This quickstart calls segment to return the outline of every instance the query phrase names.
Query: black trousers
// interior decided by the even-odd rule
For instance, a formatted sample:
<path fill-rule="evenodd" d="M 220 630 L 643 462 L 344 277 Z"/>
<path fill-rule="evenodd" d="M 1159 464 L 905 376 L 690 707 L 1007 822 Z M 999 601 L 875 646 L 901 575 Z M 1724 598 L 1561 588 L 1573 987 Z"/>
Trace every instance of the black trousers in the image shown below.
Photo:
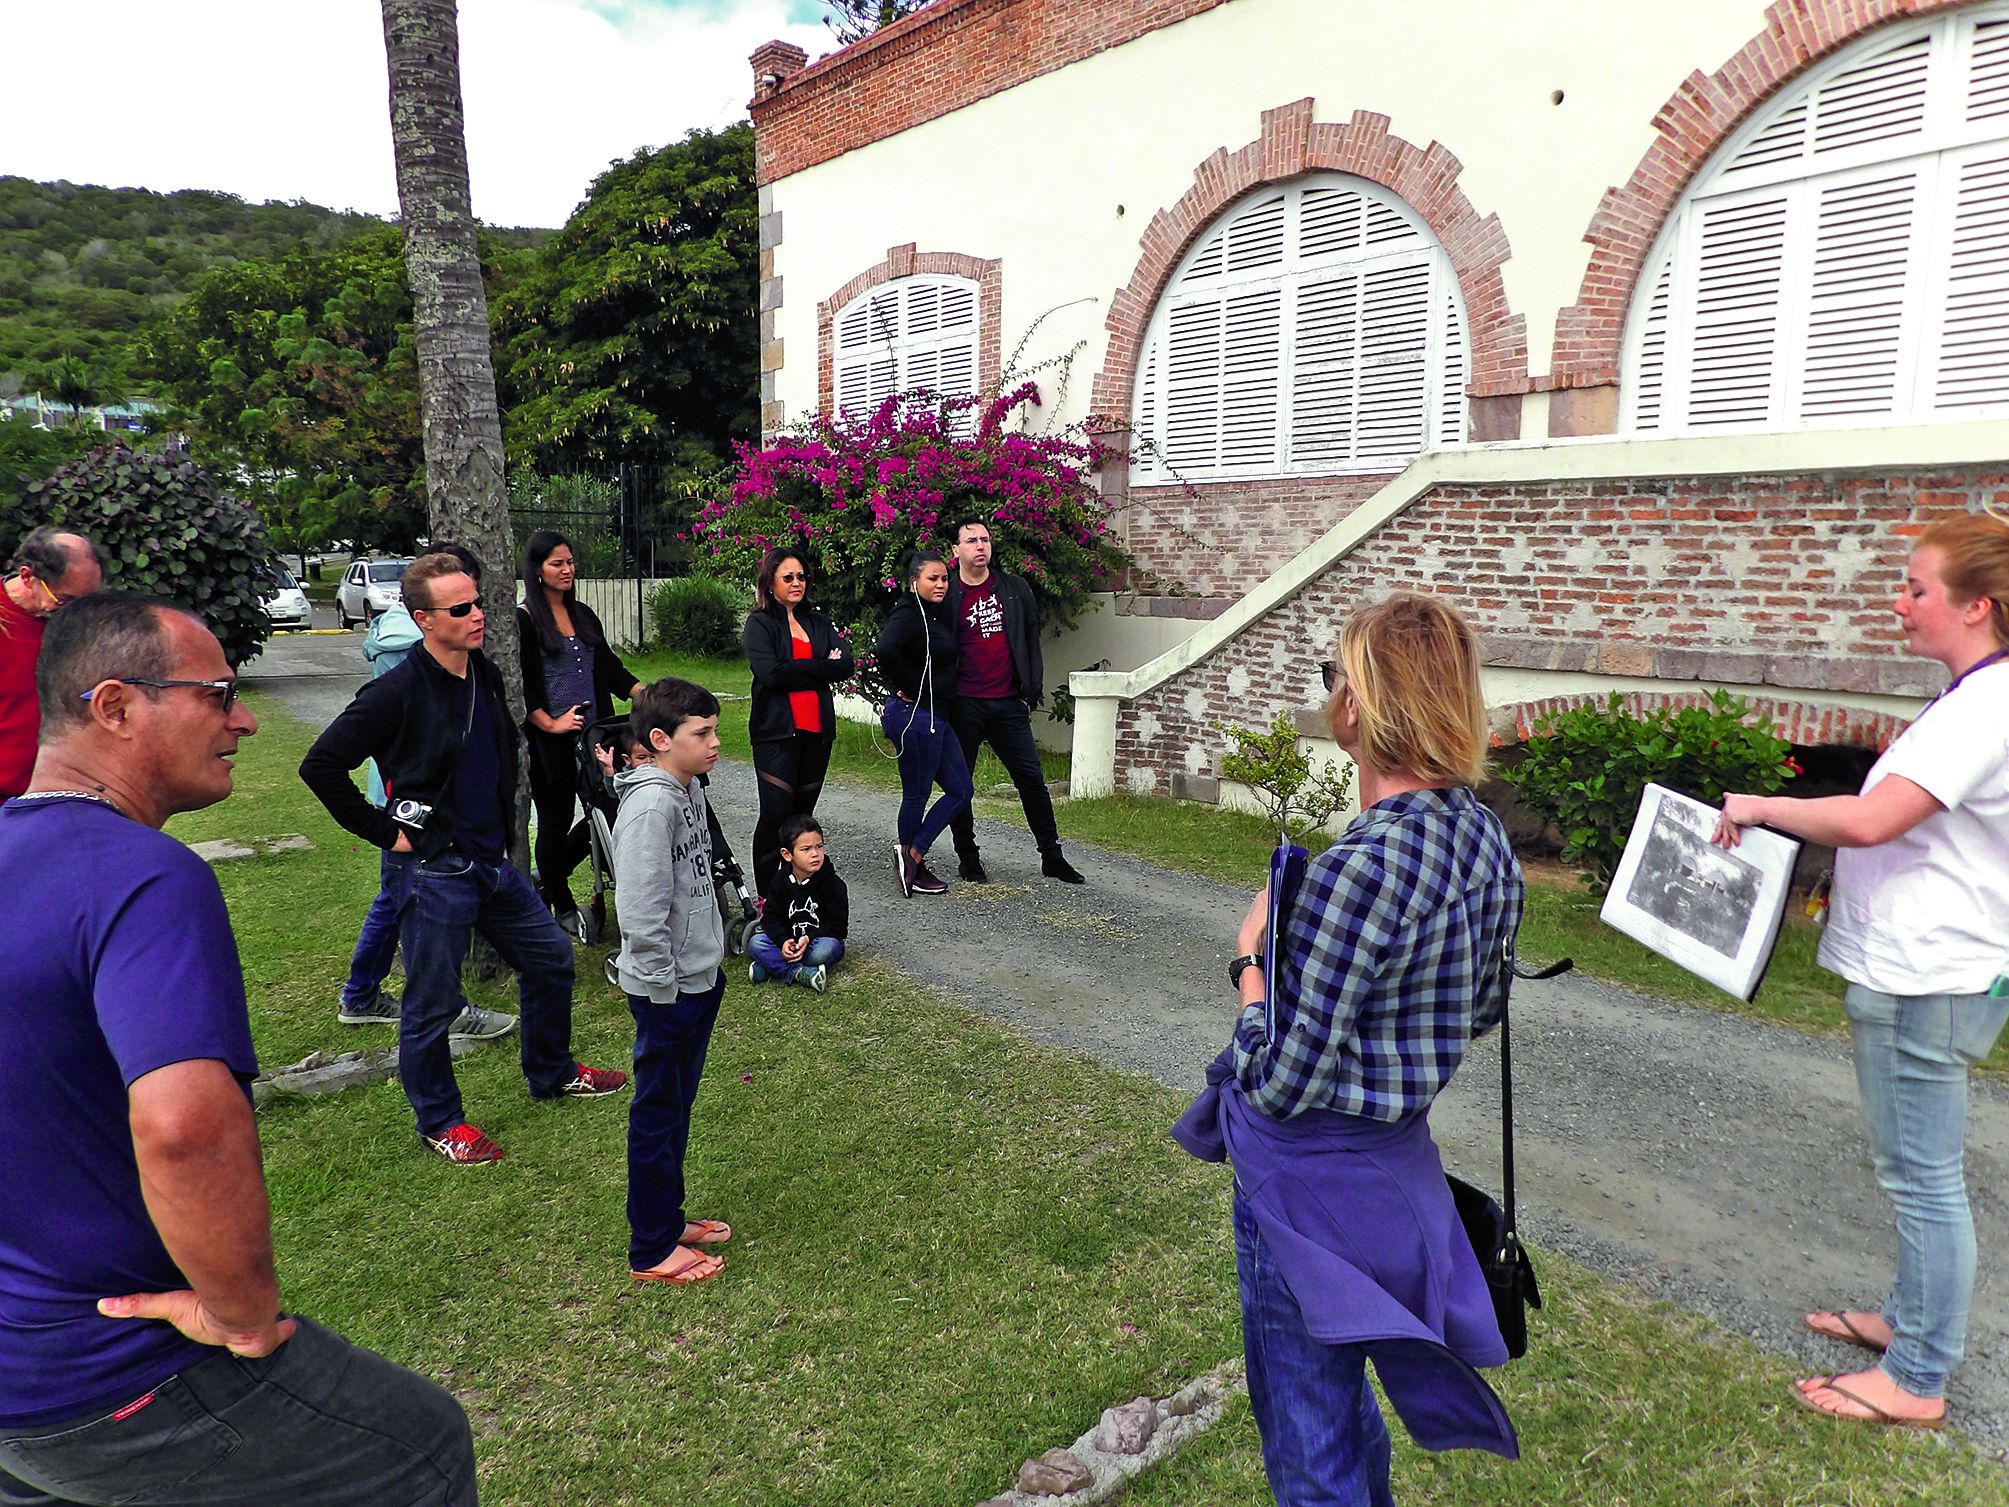
<path fill-rule="evenodd" d="M 1061 848 L 1054 811 L 1031 727 L 1029 707 L 1019 698 L 972 698 L 958 695 L 950 712 L 950 720 L 969 766 L 973 771 L 979 746 L 987 742 L 1015 785 L 1031 831 L 1042 858 L 1060 855 Z M 975 858 L 978 853 L 971 808 L 967 806 L 952 821 L 953 843 L 959 858 Z"/>
<path fill-rule="evenodd" d="M 587 854 L 589 843 L 583 824 L 575 823 L 579 779 L 571 737 L 559 738 L 534 732 L 529 735 L 531 800 L 537 818 L 532 857 L 544 898 L 560 916 L 578 908 L 569 888 L 569 877 Z"/>
<path fill-rule="evenodd" d="M 813 813 L 829 765 L 834 738 L 828 734 L 796 732 L 788 739 L 756 742 L 751 746 L 757 778 L 758 814 L 752 842 L 752 871 L 756 894 L 765 895 L 780 868 L 779 833 L 782 823 L 791 815 Z"/>

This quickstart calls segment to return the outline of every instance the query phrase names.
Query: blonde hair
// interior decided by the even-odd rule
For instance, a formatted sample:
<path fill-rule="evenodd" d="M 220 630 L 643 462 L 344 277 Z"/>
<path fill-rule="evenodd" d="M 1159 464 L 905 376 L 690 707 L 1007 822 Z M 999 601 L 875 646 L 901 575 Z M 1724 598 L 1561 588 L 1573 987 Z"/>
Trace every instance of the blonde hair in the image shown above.
<path fill-rule="evenodd" d="M 1933 525 L 1918 539 L 1915 549 L 1931 546 L 1941 552 L 1940 577 L 1952 598 L 1961 605 L 1982 597 L 1991 601 L 1990 625 L 1997 643 L 2009 648 L 2009 523 L 1987 513 L 1960 515 Z"/>
<path fill-rule="evenodd" d="M 1489 737 L 1479 673 L 1479 654 L 1475 635 L 1463 615 L 1442 598 L 1404 591 L 1354 613 L 1340 631 L 1339 658 L 1359 711 L 1359 757 L 1382 771 L 1406 770 L 1433 785 L 1476 785 L 1485 778 Z"/>

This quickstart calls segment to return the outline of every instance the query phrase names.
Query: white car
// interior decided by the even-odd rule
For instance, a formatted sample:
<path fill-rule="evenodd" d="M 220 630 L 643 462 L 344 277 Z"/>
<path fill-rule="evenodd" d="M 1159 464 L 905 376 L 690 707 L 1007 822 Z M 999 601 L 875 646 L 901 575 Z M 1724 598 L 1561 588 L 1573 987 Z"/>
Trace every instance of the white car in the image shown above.
<path fill-rule="evenodd" d="M 261 604 L 272 629 L 307 629 L 311 623 L 310 608 L 305 594 L 291 573 L 275 559 L 265 569 Z"/>
<path fill-rule="evenodd" d="M 401 601 L 400 577 L 412 562 L 412 557 L 355 560 L 346 570 L 335 594 L 336 612 L 340 625 L 346 628 L 358 623 L 364 623 Z"/>

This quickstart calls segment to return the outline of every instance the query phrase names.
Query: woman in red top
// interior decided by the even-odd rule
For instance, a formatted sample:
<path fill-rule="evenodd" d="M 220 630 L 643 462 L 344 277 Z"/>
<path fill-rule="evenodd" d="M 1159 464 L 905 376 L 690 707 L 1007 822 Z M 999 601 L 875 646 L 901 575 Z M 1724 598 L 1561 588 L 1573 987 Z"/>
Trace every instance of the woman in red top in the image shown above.
<path fill-rule="evenodd" d="M 765 895 L 780 866 L 778 834 L 782 822 L 793 814 L 812 814 L 826 773 L 836 728 L 832 688 L 850 678 L 856 666 L 824 613 L 805 602 L 809 568 L 800 553 L 778 548 L 765 555 L 755 582 L 755 610 L 748 616 L 742 640 L 753 679 L 749 732 L 757 778 L 759 813 L 752 841 L 754 890 Z"/>

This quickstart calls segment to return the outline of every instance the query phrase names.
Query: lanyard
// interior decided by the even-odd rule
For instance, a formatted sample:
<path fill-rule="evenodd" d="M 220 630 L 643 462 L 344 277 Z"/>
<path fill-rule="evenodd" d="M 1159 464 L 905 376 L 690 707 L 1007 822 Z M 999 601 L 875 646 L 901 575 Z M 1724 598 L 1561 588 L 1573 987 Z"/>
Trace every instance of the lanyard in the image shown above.
<path fill-rule="evenodd" d="M 1989 654 L 1957 675 L 1940 694 L 1941 698 L 1955 690 L 1967 678 L 1980 669 L 2009 657 L 2009 648 L 2001 648 Z"/>

